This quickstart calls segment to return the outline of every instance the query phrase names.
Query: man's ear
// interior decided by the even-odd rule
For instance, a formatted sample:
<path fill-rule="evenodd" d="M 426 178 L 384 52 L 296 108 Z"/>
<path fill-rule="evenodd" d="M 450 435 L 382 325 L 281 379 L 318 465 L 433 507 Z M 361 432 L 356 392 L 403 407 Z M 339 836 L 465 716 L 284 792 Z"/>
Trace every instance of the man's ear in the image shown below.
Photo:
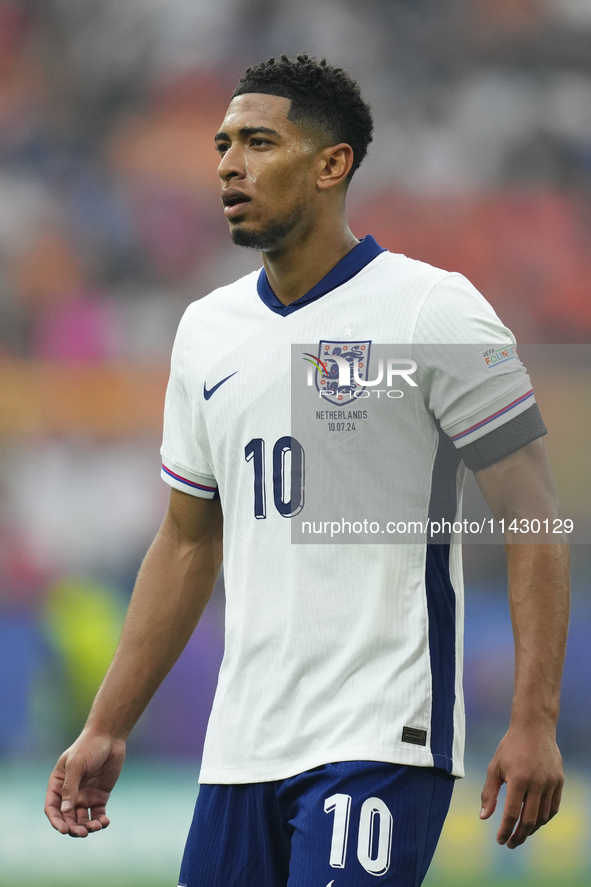
<path fill-rule="evenodd" d="M 343 143 L 326 148 L 321 151 L 319 157 L 319 168 L 317 180 L 317 188 L 320 190 L 327 190 L 345 183 L 352 167 L 354 159 L 353 149 L 347 143 Z"/>

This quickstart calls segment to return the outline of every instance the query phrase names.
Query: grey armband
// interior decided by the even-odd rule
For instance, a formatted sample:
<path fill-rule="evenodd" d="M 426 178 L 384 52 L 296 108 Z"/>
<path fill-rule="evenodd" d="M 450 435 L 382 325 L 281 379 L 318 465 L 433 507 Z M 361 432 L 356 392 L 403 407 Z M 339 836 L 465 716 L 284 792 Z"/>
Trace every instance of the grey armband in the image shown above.
<path fill-rule="evenodd" d="M 547 430 L 536 403 L 516 417 L 477 440 L 462 447 L 459 451 L 466 466 L 473 471 L 479 470 L 487 467 L 515 452 L 534 440 L 546 434 Z"/>

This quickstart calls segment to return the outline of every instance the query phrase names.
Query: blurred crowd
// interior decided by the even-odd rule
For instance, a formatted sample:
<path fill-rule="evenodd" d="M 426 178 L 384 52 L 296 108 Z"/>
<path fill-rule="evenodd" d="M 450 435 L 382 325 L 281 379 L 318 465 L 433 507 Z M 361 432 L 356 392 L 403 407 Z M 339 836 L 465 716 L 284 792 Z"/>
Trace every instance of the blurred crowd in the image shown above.
<path fill-rule="evenodd" d="M 375 112 L 376 132 L 370 153 L 350 188 L 351 224 L 358 237 L 370 232 L 386 247 L 467 275 L 486 295 L 521 341 L 585 343 L 591 332 L 591 0 L 271 0 L 0 0 L 0 682 L 0 755 L 48 750 L 77 728 L 113 645 L 136 568 L 165 508 L 166 490 L 158 478 L 158 432 L 168 357 L 178 320 L 187 304 L 259 265 L 259 255 L 232 246 L 220 208 L 214 141 L 232 89 L 245 67 L 275 54 L 307 52 L 344 66 L 358 79 Z M 144 750 L 183 750 L 180 693 L 172 681 L 158 699 L 173 729 L 160 740 L 154 725 L 137 741 Z M 222 642 L 215 613 L 193 665 L 214 676 Z"/>
<path fill-rule="evenodd" d="M 370 230 L 390 248 L 466 273 L 509 318 L 521 338 L 531 341 L 587 341 L 591 326 L 587 283 L 591 266 L 591 52 L 591 3 L 582 0 L 370 0 L 361 7 L 350 0 L 224 0 L 213 4 L 203 0 L 2 0 L 0 16 L 0 354 L 62 360 L 138 359 L 147 354 L 165 359 L 178 316 L 185 304 L 257 263 L 256 257 L 231 248 L 219 206 L 212 136 L 220 124 L 232 87 L 246 65 L 275 53 L 307 50 L 348 66 L 374 106 L 377 125 L 372 151 L 352 190 L 352 222 L 360 236 Z"/>

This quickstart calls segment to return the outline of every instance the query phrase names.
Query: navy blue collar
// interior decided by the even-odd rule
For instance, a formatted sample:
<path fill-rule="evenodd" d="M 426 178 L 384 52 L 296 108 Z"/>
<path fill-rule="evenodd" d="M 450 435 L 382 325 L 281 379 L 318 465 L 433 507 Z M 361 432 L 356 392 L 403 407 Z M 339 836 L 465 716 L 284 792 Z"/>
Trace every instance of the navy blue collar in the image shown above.
<path fill-rule="evenodd" d="M 368 264 L 386 249 L 380 247 L 371 235 L 367 235 L 324 277 L 306 294 L 288 305 L 284 305 L 277 297 L 271 288 L 264 268 L 262 268 L 257 281 L 257 290 L 260 297 L 267 307 L 277 314 L 286 316 L 325 295 L 348 281 L 356 275 Z"/>

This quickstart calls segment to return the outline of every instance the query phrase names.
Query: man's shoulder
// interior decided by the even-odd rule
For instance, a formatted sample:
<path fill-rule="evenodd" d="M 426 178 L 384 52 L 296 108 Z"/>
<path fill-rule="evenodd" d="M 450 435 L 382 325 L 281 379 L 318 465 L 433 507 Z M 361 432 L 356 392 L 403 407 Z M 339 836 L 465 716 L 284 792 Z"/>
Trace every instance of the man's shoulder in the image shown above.
<path fill-rule="evenodd" d="M 243 305 L 245 297 L 250 294 L 256 297 L 257 291 L 257 279 L 261 270 L 256 270 L 228 284 L 224 285 L 215 289 L 206 295 L 189 304 L 185 313 L 186 319 L 197 318 L 201 319 L 205 316 L 229 310 L 236 304 Z"/>
<path fill-rule="evenodd" d="M 371 276 L 365 278 L 364 285 L 374 293 L 380 293 L 389 305 L 394 294 L 398 299 L 398 307 L 406 306 L 414 315 L 420 335 L 428 335 L 428 342 L 451 323 L 453 328 L 450 341 L 480 341 L 488 336 L 491 342 L 497 342 L 496 334 L 502 325 L 490 303 L 462 273 L 441 268 L 424 261 L 385 251 L 370 264 L 374 266 Z M 465 330 L 466 340 L 454 338 L 458 332 L 460 320 L 467 325 Z"/>
<path fill-rule="evenodd" d="M 438 267 L 422 260 L 409 257 L 401 253 L 397 253 L 386 250 L 381 253 L 367 266 L 367 270 L 373 271 L 377 275 L 382 276 L 386 274 L 391 280 L 393 276 L 421 285 L 432 286 L 447 278 L 458 278 L 463 279 L 461 274 Z"/>

